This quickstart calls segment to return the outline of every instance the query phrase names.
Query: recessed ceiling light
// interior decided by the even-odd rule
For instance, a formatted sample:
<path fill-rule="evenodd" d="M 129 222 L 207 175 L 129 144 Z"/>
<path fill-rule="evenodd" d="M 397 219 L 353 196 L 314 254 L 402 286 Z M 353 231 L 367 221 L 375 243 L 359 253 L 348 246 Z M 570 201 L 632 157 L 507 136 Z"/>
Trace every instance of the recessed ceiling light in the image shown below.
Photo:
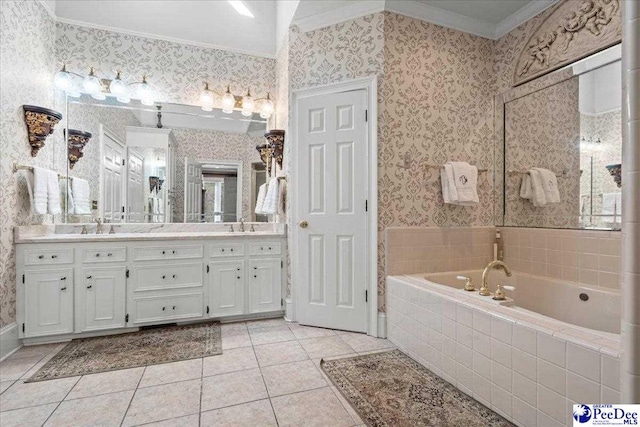
<path fill-rule="evenodd" d="M 234 9 L 239 13 L 244 16 L 254 18 L 254 17 L 253 13 L 249 10 L 243 2 L 238 0 L 228 0 L 228 3 L 231 4 Z"/>

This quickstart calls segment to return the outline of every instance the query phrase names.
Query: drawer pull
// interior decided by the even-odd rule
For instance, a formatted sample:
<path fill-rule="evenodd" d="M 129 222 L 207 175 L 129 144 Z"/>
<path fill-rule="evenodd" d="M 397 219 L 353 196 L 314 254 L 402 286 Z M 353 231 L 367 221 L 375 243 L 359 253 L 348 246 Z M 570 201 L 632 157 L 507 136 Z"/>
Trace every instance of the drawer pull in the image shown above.
<path fill-rule="evenodd" d="M 92 287 L 92 285 L 88 285 L 87 288 L 87 289 L 91 289 Z"/>
<path fill-rule="evenodd" d="M 59 290 L 64 291 L 68 288 L 67 287 L 63 287 Z"/>
<path fill-rule="evenodd" d="M 165 311 L 166 307 L 162 307 L 162 311 Z"/>
<path fill-rule="evenodd" d="M 90 279 L 92 278 L 92 275 L 90 275 L 85 278 Z"/>
<path fill-rule="evenodd" d="M 238 267 L 237 270 L 238 271 L 240 271 L 242 269 Z"/>
<path fill-rule="evenodd" d="M 268 247 L 269 252 L 271 250 L 273 249 L 270 247 Z"/>
<path fill-rule="evenodd" d="M 257 266 L 254 266 L 254 270 L 257 270 Z"/>
<path fill-rule="evenodd" d="M 95 255 L 96 257 L 100 257 L 100 253 L 96 253 Z"/>
<path fill-rule="evenodd" d="M 162 253 L 164 256 L 166 253 L 166 251 L 163 250 Z"/>
<path fill-rule="evenodd" d="M 172 254 L 174 254 L 175 256 L 176 251 L 174 250 L 172 250 Z"/>
<path fill-rule="evenodd" d="M 38 259 L 43 259 L 44 257 L 44 255 L 40 255 L 39 254 Z"/>
<path fill-rule="evenodd" d="M 55 255 L 52 255 L 51 258 L 53 259 L 55 259 L 59 256 Z"/>
<path fill-rule="evenodd" d="M 175 273 L 173 276 L 172 274 L 172 278 L 175 279 L 176 277 Z"/>
<path fill-rule="evenodd" d="M 173 310 L 177 309 L 176 308 L 176 306 L 173 306 Z"/>
<path fill-rule="evenodd" d="M 237 276 L 237 279 L 241 279 L 241 276 Z"/>
<path fill-rule="evenodd" d="M 65 277 L 63 277 L 59 280 L 64 281 L 67 279 L 66 275 Z"/>
<path fill-rule="evenodd" d="M 164 274 L 162 277 L 163 280 L 167 278 L 166 277 Z"/>
<path fill-rule="evenodd" d="M 223 252 L 225 252 L 225 249 L 223 248 L 220 250 Z"/>
<path fill-rule="evenodd" d="M 107 256 L 110 257 L 114 254 L 111 253 L 108 253 Z"/>
<path fill-rule="evenodd" d="M 255 278 L 257 278 L 257 275 L 252 276 Z"/>
<path fill-rule="evenodd" d="M 235 249 L 231 248 L 230 251 L 233 252 L 234 250 Z"/>

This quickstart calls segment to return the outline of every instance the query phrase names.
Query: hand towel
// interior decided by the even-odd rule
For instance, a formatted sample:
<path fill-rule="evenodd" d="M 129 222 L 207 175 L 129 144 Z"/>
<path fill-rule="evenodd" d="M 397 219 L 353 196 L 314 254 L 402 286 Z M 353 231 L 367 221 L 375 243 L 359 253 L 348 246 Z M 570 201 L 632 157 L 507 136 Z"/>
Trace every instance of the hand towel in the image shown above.
<path fill-rule="evenodd" d="M 447 172 L 446 169 L 447 165 L 444 165 L 440 170 L 440 174 L 442 191 L 443 199 L 445 204 L 450 204 L 451 200 L 449 194 L 449 180 L 447 176 Z"/>
<path fill-rule="evenodd" d="M 75 209 L 74 213 L 77 215 L 86 215 L 91 214 L 90 189 L 89 182 L 83 179 L 75 178 L 72 181 L 72 191 L 74 195 L 74 199 Z"/>
<path fill-rule="evenodd" d="M 544 207 L 547 203 L 544 189 L 544 185 L 541 173 L 536 169 L 532 169 L 527 172 L 531 176 L 532 195 L 531 199 L 535 207 Z"/>
<path fill-rule="evenodd" d="M 277 214 L 278 210 L 277 205 L 279 197 L 279 190 L 278 179 L 274 177 L 269 180 L 268 188 L 262 208 L 262 213 L 268 215 L 273 215 Z"/>
<path fill-rule="evenodd" d="M 259 187 L 258 193 L 255 210 L 253 211 L 257 214 L 262 214 L 262 210 L 264 203 L 267 191 L 267 183 L 263 184 Z"/>
<path fill-rule="evenodd" d="M 528 199 L 531 200 L 533 195 L 532 190 L 531 176 L 527 173 L 526 172 L 523 176 L 522 181 L 520 192 L 520 197 L 524 199 Z"/>
<path fill-rule="evenodd" d="M 446 163 L 443 167 L 445 178 L 443 182 L 443 195 L 446 191 L 447 196 L 445 199 L 445 203 L 449 203 L 453 204 L 457 203 L 458 199 L 458 195 L 454 181 L 453 168 L 450 163 Z"/>
<path fill-rule="evenodd" d="M 478 171 L 476 166 L 471 165 L 466 162 L 450 162 L 452 169 L 455 189 L 458 195 L 457 200 L 452 200 L 452 202 L 461 205 L 474 205 L 479 203 L 479 199 L 477 191 L 477 187 Z"/>
<path fill-rule="evenodd" d="M 59 178 L 57 173 L 48 169 L 46 172 L 47 174 L 47 213 L 52 215 L 56 215 L 62 213 L 61 204 Z"/>
<path fill-rule="evenodd" d="M 560 196 L 558 188 L 557 179 L 555 173 L 547 169 L 541 168 L 533 168 L 540 173 L 543 185 L 546 201 L 548 203 L 560 203 Z"/>
<path fill-rule="evenodd" d="M 32 203 L 32 213 L 37 214 L 47 214 L 48 202 L 48 173 L 46 169 L 33 166 L 33 173 L 27 172 L 26 176 L 28 185 L 32 184 L 29 186 Z"/>
<path fill-rule="evenodd" d="M 65 201 L 63 203 L 63 207 L 67 213 L 72 214 L 74 213 L 74 207 L 73 196 L 71 188 L 66 184 L 68 184 L 66 179 L 62 177 L 60 186 L 61 192 L 61 199 Z"/>

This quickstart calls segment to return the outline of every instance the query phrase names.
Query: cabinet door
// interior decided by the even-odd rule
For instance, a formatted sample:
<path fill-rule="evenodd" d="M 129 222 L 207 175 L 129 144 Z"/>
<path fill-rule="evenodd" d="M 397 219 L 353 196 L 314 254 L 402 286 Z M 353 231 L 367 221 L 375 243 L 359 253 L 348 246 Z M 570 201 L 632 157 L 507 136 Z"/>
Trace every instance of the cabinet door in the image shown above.
<path fill-rule="evenodd" d="M 250 313 L 281 310 L 281 289 L 282 285 L 281 266 L 281 259 L 268 258 L 266 259 L 254 259 L 249 261 L 249 285 L 248 289 L 249 295 L 249 307 Z"/>
<path fill-rule="evenodd" d="M 25 302 L 25 337 L 30 337 L 68 333 L 73 333 L 73 269 L 68 267 L 63 269 L 56 269 L 33 271 L 25 270 Z"/>
<path fill-rule="evenodd" d="M 210 316 L 223 315 L 244 314 L 244 260 L 234 260 L 232 261 L 222 261 L 210 262 L 209 281 Z"/>
<path fill-rule="evenodd" d="M 125 327 L 126 281 L 126 266 L 118 267 L 101 267 L 83 268 L 82 276 L 78 278 L 76 309 L 76 332 Z"/>

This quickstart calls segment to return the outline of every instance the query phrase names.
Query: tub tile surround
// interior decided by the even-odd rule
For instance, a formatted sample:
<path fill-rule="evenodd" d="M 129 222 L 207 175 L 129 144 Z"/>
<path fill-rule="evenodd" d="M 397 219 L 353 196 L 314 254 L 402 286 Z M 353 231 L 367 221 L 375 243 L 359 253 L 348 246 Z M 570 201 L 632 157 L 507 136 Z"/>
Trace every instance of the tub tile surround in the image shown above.
<path fill-rule="evenodd" d="M 430 284 L 417 275 L 388 277 L 388 299 L 387 303 L 388 339 L 422 364 L 466 393 L 518 425 L 525 426 L 569 425 L 573 403 L 596 402 L 611 403 L 620 402 L 620 376 L 619 341 L 606 337 L 607 345 L 602 345 L 598 334 L 590 334 L 583 329 L 580 338 L 567 333 L 567 325 L 560 322 L 548 322 L 539 327 L 533 316 L 522 313 L 514 313 L 492 301 L 481 300 L 477 295 L 462 293 L 458 290 Z"/>

